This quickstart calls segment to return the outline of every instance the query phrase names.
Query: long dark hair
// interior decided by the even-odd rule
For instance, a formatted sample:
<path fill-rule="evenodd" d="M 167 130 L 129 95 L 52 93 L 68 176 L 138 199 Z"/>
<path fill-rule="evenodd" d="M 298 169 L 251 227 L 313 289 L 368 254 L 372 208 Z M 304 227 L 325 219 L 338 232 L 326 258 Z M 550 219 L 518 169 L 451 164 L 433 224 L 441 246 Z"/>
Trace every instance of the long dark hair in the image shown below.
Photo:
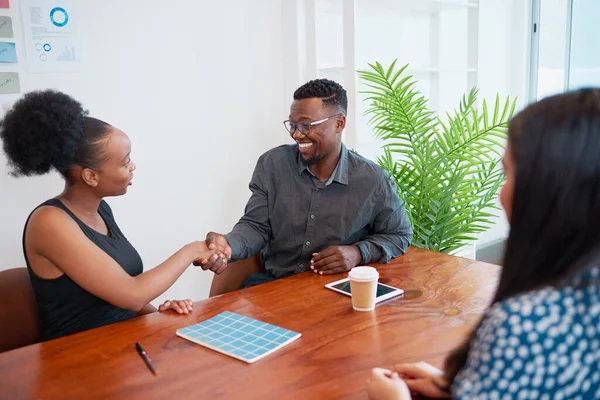
<path fill-rule="evenodd" d="M 513 118 L 509 125 L 508 140 L 515 165 L 515 179 L 510 231 L 500 281 L 492 303 L 497 303 L 510 297 L 548 285 L 561 286 L 569 278 L 599 259 L 600 235 L 600 89 L 585 89 L 551 97 L 529 106 Z M 474 334 L 446 359 L 446 376 L 451 383 L 465 364 Z"/>

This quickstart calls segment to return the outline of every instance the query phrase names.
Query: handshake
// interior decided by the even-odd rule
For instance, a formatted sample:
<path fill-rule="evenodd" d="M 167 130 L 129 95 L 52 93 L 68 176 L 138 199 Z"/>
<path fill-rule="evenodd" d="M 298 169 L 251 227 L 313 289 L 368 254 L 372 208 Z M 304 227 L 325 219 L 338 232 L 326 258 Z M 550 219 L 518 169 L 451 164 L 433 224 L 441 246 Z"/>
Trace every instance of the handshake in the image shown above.
<path fill-rule="evenodd" d="M 319 252 L 312 253 L 309 266 L 314 273 L 322 275 L 329 275 L 347 272 L 362 262 L 362 255 L 357 245 L 347 245 L 335 246 L 330 246 Z M 204 242 L 195 242 L 202 246 L 203 251 L 197 255 L 193 263 L 195 266 L 199 266 L 204 270 L 210 270 L 218 275 L 224 272 L 232 255 L 232 250 L 225 236 L 221 234 L 209 231 Z"/>
<path fill-rule="evenodd" d="M 196 259 L 192 265 L 199 266 L 204 270 L 212 270 L 216 275 L 220 274 L 225 270 L 232 255 L 232 251 L 225 236 L 221 234 L 213 232 L 208 232 L 205 242 L 209 252 L 204 253 L 204 256 Z"/>

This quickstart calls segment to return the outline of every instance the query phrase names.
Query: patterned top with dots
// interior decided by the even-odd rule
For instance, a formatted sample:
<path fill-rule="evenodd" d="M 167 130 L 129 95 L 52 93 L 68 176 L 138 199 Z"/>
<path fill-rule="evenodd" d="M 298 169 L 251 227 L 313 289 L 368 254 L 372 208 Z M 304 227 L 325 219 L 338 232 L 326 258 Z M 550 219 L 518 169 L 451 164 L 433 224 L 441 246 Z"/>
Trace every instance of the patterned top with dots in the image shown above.
<path fill-rule="evenodd" d="M 600 267 L 592 267 L 572 279 L 564 287 L 548 287 L 516 296 L 496 304 L 488 311 L 475 335 L 466 365 L 458 374 L 451 388 L 454 399 L 600 399 Z"/>

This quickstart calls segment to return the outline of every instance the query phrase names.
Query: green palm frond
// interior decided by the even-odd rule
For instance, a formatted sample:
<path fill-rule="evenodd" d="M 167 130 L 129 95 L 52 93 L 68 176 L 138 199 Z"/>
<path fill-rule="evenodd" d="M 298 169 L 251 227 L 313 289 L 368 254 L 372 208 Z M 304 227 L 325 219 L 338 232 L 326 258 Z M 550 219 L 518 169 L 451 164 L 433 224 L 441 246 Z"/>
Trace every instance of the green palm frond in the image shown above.
<path fill-rule="evenodd" d="M 446 123 L 439 121 L 442 128 L 442 134 L 435 136 L 440 141 L 438 145 L 445 151 L 439 157 L 453 157 L 464 158 L 465 153 L 474 162 L 479 163 L 494 160 L 501 156 L 509 120 L 513 113 L 516 105 L 516 99 L 511 102 L 508 97 L 503 103 L 497 95 L 493 115 L 491 120 L 487 104 L 484 99 L 481 113 L 474 107 L 471 101 L 467 103 L 461 102 L 460 109 L 455 111 L 453 115 L 448 114 Z M 471 91 L 471 95 L 475 101 L 477 91 Z M 501 106 L 502 114 L 498 113 Z"/>
<path fill-rule="evenodd" d="M 367 112 L 375 135 L 383 140 L 383 155 L 377 162 L 390 173 L 406 206 L 414 231 L 413 245 L 452 254 L 492 226 L 495 216 L 490 211 L 495 208 L 495 198 L 503 180 L 503 174 L 499 164 L 506 136 L 509 121 L 515 111 L 516 99 L 496 97 L 490 108 L 484 99 L 481 108 L 477 109 L 478 89 L 474 88 L 460 99 L 458 108 L 441 119 L 428 107 L 428 99 L 416 89 L 416 81 L 406 73 L 408 65 L 397 68 L 395 60 L 387 69 L 379 63 L 369 64 L 370 69 L 358 71 L 359 76 L 367 88 L 364 92 L 368 106 Z"/>
<path fill-rule="evenodd" d="M 375 135 L 389 142 L 388 147 L 391 151 L 407 155 L 413 155 L 420 159 L 423 155 L 422 150 L 423 144 L 428 141 L 433 133 L 432 127 L 436 125 L 437 121 L 433 112 L 427 109 L 427 100 L 419 91 L 414 88 L 416 82 L 410 76 L 402 77 L 408 65 L 395 71 L 395 61 L 385 70 L 380 63 L 369 64 L 373 71 L 361 71 L 360 74 L 369 90 L 362 92 L 368 96 L 366 100 L 371 102 L 371 106 L 366 113 L 371 116 L 370 122 L 374 127 Z"/>

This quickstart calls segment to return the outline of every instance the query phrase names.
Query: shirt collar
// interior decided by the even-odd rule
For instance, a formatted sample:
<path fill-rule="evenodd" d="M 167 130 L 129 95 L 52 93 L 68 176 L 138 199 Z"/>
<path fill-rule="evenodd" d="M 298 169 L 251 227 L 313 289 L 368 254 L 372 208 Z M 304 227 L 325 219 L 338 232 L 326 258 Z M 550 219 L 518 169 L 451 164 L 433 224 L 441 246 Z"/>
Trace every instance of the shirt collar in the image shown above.
<path fill-rule="evenodd" d="M 342 142 L 341 147 L 341 154 L 338 163 L 331 176 L 328 180 L 326 184 L 328 185 L 333 181 L 344 185 L 348 185 L 348 151 L 345 145 Z M 299 175 L 305 171 L 314 176 L 307 166 L 303 163 L 301 154 L 298 152 L 297 158 Z"/>

